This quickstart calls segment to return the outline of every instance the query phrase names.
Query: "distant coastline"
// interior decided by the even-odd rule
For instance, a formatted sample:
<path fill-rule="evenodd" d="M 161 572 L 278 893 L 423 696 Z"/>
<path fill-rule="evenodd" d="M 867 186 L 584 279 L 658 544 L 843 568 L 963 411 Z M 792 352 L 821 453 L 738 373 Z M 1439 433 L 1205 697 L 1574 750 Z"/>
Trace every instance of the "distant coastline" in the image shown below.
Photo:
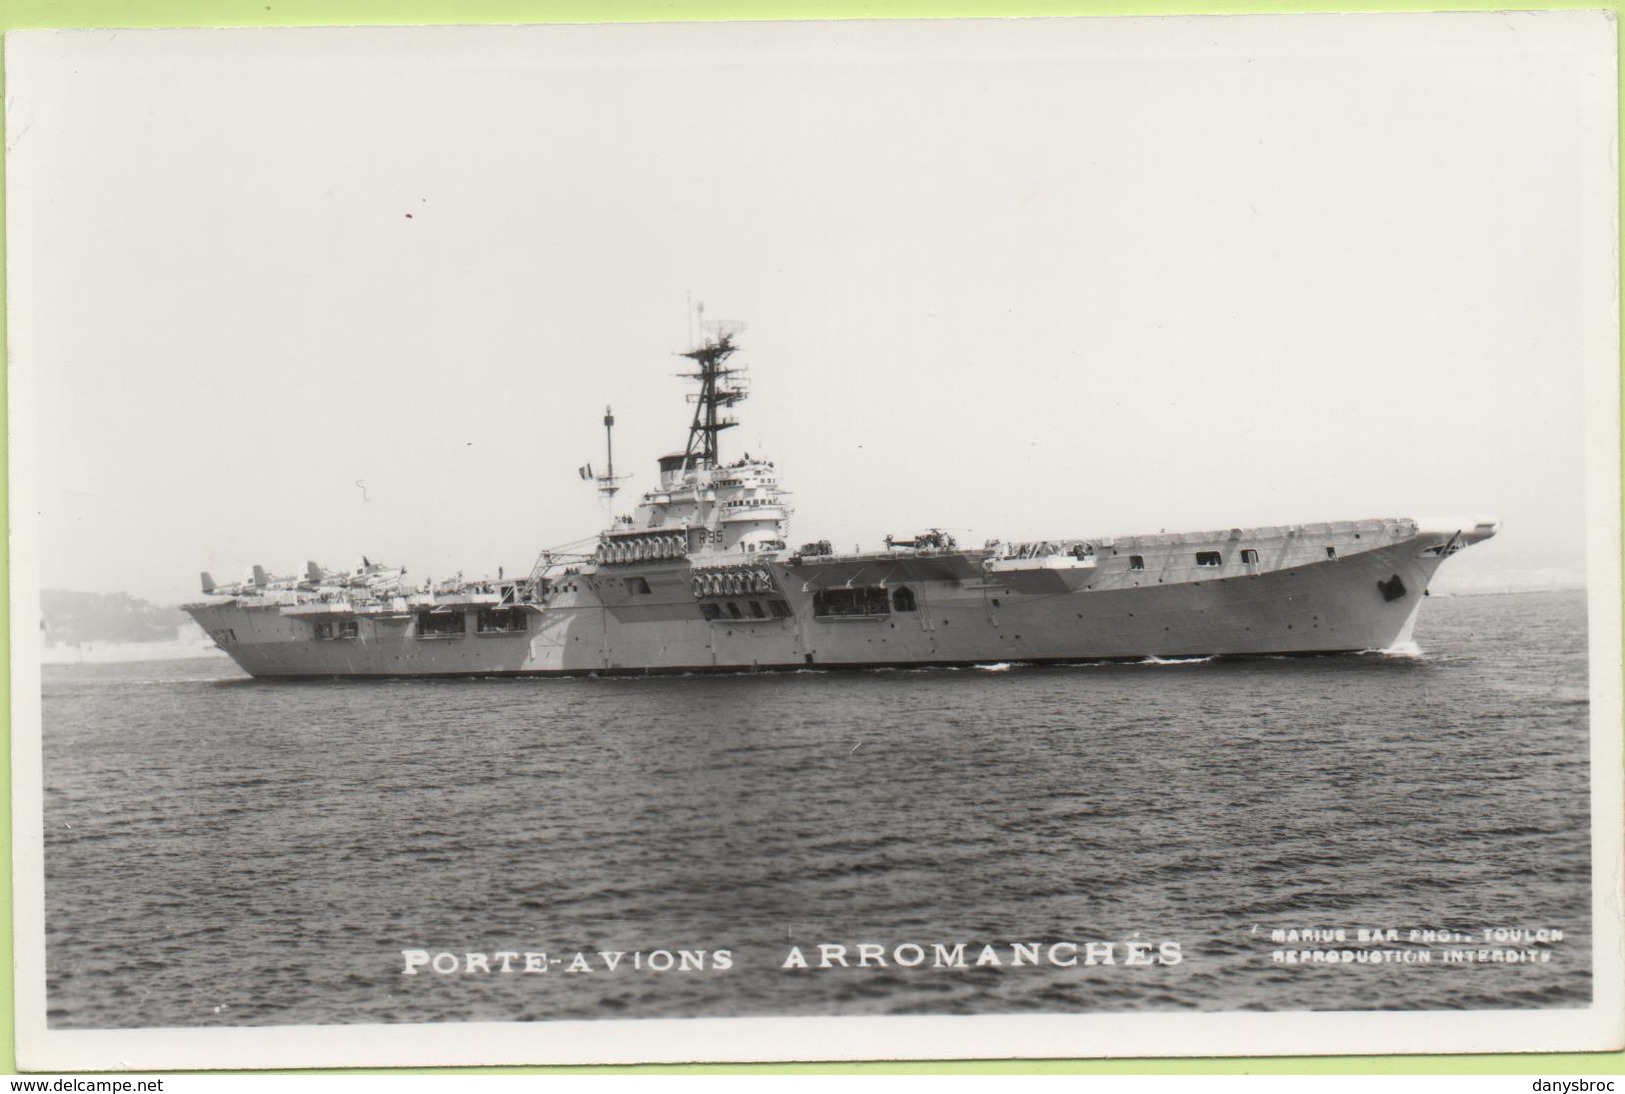
<path fill-rule="evenodd" d="M 1464 596 L 1564 592 L 1586 592 L 1587 584 L 1583 576 L 1576 576 L 1572 571 L 1552 569 L 1523 572 L 1505 572 L 1482 575 L 1470 573 L 1464 576 L 1443 572 L 1434 579 L 1429 590 L 1432 596 Z"/>
<path fill-rule="evenodd" d="M 42 647 L 41 663 L 48 665 L 114 663 L 181 660 L 199 658 L 223 658 L 227 656 L 198 628 L 196 636 L 182 635 L 170 640 L 137 642 L 91 641 L 69 644 L 55 644 Z"/>
<path fill-rule="evenodd" d="M 1576 593 L 1583 594 L 1587 592 L 1587 586 L 1581 582 L 1557 585 L 1544 585 L 1521 587 L 1492 586 L 1437 589 L 1429 589 L 1432 597 L 1450 598 L 1546 594 L 1557 593 Z"/>
<path fill-rule="evenodd" d="M 123 592 L 103 593 L 47 589 L 41 591 L 40 622 L 42 647 L 41 662 L 46 664 L 101 663 L 170 660 L 200 657 L 222 656 L 204 630 L 185 616 L 178 607 L 155 604 Z"/>

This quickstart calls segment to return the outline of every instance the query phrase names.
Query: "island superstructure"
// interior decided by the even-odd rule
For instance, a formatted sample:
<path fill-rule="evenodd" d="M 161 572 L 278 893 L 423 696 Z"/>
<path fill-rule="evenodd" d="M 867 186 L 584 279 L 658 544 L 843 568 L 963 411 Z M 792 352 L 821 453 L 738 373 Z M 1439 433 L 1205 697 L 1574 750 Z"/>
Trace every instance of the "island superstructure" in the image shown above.
<path fill-rule="evenodd" d="M 709 323 L 703 343 L 683 354 L 698 385 L 685 448 L 658 460 L 658 483 L 605 529 L 590 552 L 544 551 L 528 574 L 508 579 L 415 584 L 406 572 L 369 561 L 339 573 L 308 562 L 303 578 L 275 578 L 258 566 L 240 585 L 220 586 L 203 574 L 204 601 L 184 606 L 221 648 L 253 676 L 301 678 L 546 675 L 926 666 L 1354 652 L 1395 648 L 1408 642 L 1431 577 L 1446 558 L 1499 530 L 1494 518 L 1426 520 L 1392 518 L 1127 536 L 1088 536 L 964 547 L 938 529 L 887 542 L 883 549 L 840 554 L 825 540 L 789 547 L 790 505 L 773 461 L 747 455 L 724 461 L 719 442 L 748 391 L 743 368 L 733 363 L 739 326 Z M 611 500 L 619 490 L 612 459 L 606 475 L 582 471 Z"/>

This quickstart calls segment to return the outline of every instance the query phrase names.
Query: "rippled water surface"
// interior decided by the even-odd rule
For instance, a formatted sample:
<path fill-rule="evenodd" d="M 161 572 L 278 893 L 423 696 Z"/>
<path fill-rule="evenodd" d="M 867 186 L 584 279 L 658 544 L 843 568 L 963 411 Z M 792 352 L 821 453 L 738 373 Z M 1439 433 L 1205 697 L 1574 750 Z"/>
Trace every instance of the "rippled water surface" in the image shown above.
<path fill-rule="evenodd" d="M 1585 597 L 1571 593 L 1432 599 L 1417 631 L 1426 655 L 981 670 L 663 678 L 346 683 L 254 683 L 223 661 L 48 667 L 44 686 L 49 1014 L 54 1028 L 350 1023 L 658 1016 L 1580 1006 L 1590 998 Z M 1357 928 L 1462 930 L 1476 940 L 1491 927 L 1563 929 L 1546 962 L 1442 964 L 1438 945 L 1356 945 Z M 1305 927 L 1348 932 L 1320 949 L 1432 951 L 1431 964 L 1281 965 L 1269 931 Z M 817 969 L 820 944 L 845 946 L 854 967 L 859 943 L 880 944 L 886 966 Z M 1128 964 L 1130 941 L 1148 943 L 1177 942 L 1180 963 Z M 402 976 L 405 950 L 420 950 L 459 971 Z M 934 946 L 961 944 L 968 968 L 936 967 Z M 1065 960 L 1091 943 L 1111 943 L 1112 964 Z M 681 949 L 703 970 L 651 970 Z M 510 972 L 466 971 L 470 951 Z M 1037 964 L 1022 962 L 1011 943 L 1041 944 Z M 527 953 L 546 953 L 544 974 L 521 972 Z M 567 972 L 578 951 L 593 972 Z"/>

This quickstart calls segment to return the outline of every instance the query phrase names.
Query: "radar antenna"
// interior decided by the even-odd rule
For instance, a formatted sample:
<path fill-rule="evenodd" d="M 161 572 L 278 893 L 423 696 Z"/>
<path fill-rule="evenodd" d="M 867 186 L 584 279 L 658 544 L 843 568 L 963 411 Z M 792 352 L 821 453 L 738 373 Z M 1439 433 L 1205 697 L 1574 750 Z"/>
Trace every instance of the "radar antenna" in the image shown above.
<path fill-rule="evenodd" d="M 698 311 L 706 338 L 702 345 L 681 355 L 697 362 L 698 372 L 684 374 L 700 381 L 700 392 L 690 396 L 695 402 L 695 410 L 685 451 L 686 466 L 694 468 L 715 468 L 719 463 L 718 433 L 738 424 L 736 420 L 719 414 L 719 410 L 730 409 L 748 396 L 748 388 L 743 367 L 725 367 L 725 361 L 737 350 L 732 340 L 747 328 L 743 322 L 727 320 L 704 321 L 704 306 L 700 303 Z"/>

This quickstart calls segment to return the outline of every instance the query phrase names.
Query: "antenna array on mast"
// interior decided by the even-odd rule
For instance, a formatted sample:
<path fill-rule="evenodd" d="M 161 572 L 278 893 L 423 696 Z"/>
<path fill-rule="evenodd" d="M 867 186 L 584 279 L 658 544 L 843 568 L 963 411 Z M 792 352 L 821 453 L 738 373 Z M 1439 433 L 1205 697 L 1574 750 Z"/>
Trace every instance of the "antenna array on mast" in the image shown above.
<path fill-rule="evenodd" d="M 738 424 L 737 420 L 719 413 L 736 405 L 748 396 L 748 383 L 743 375 L 744 367 L 726 367 L 725 362 L 736 350 L 732 339 L 745 330 L 745 324 L 737 321 L 719 320 L 705 321 L 702 303 L 698 309 L 706 339 L 702 345 L 681 355 L 696 362 L 699 371 L 685 374 L 700 381 L 700 391 L 691 396 L 696 405 L 685 453 L 689 458 L 688 466 L 699 468 L 715 468 L 719 462 L 718 433 Z"/>

